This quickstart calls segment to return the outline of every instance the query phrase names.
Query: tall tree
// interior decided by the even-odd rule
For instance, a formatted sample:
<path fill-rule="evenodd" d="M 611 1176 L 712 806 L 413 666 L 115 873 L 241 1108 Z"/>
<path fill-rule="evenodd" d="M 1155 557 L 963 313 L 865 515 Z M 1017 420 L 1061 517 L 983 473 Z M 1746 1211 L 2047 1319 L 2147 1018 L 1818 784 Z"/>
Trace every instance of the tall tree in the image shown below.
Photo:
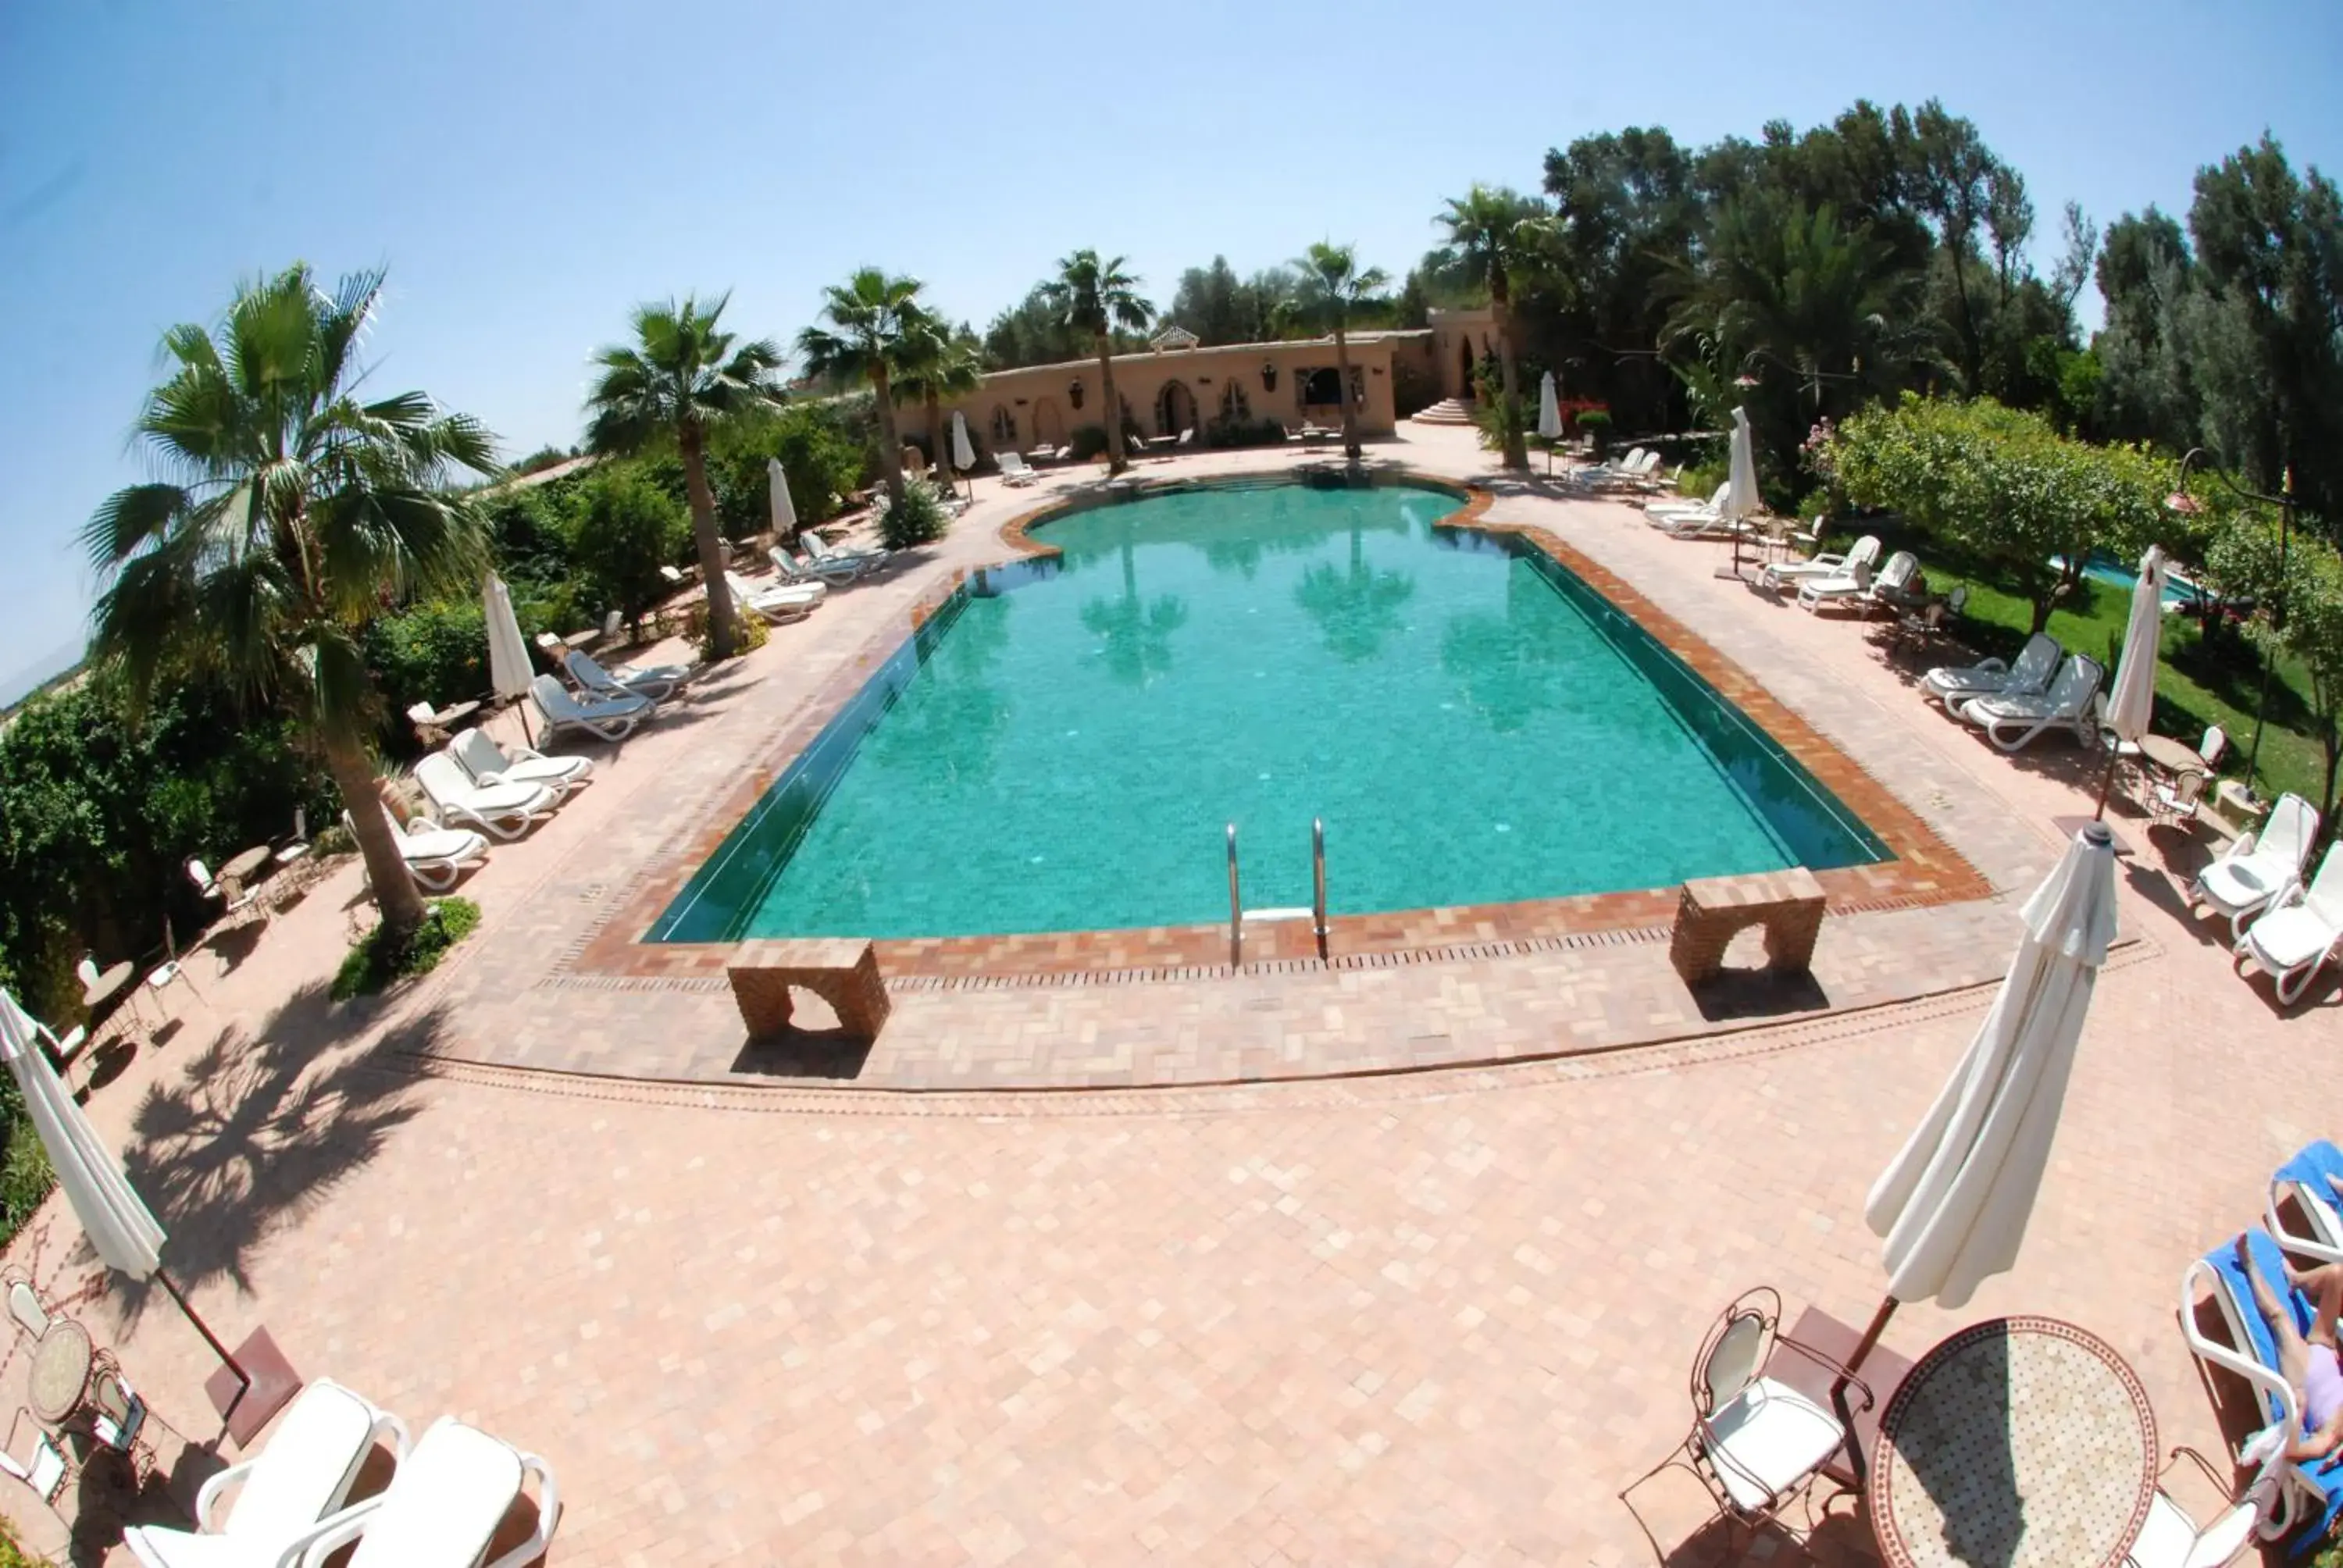
<path fill-rule="evenodd" d="M 1092 342 L 1100 368 L 1102 393 L 1101 416 L 1107 430 L 1111 474 L 1120 474 L 1125 467 L 1121 401 L 1113 385 L 1111 331 L 1117 325 L 1135 330 L 1146 328 L 1154 315 L 1153 307 L 1135 292 L 1140 279 L 1123 271 L 1123 256 L 1102 260 L 1095 250 L 1085 248 L 1061 259 L 1058 276 L 1044 286 L 1061 321 L 1071 330 L 1085 335 Z"/>
<path fill-rule="evenodd" d="M 166 668 L 183 665 L 220 673 L 244 692 L 294 711 L 320 749 L 351 819 L 386 930 L 400 940 L 422 921 L 426 907 L 399 855 L 367 750 L 378 705 L 359 646 L 360 632 L 387 598 L 472 583 L 486 558 L 480 522 L 468 505 L 444 487 L 460 472 L 495 472 L 492 437 L 475 419 L 442 412 L 420 391 L 361 402 L 356 392 L 367 373 L 356 352 L 381 294 L 381 273 L 356 273 L 325 294 L 304 264 L 240 288 L 215 334 L 191 323 L 171 328 L 163 343 L 174 373 L 149 395 L 135 431 L 166 478 L 125 488 L 105 501 L 83 530 L 83 541 L 106 587 L 94 610 L 93 657 L 120 668 L 142 699 Z"/>
<path fill-rule="evenodd" d="M 918 300 L 922 285 L 914 278 L 887 275 L 876 266 L 857 270 L 845 283 L 825 289 L 823 314 L 830 327 L 809 326 L 800 332 L 797 345 L 810 374 L 844 380 L 866 380 L 870 385 L 879 422 L 881 469 L 891 508 L 902 505 L 903 492 L 900 437 L 890 382 L 907 365 L 914 337 L 924 329 L 926 316 Z"/>
<path fill-rule="evenodd" d="M 1331 331 L 1335 342 L 1342 391 L 1342 429 L 1346 455 L 1354 461 L 1362 456 L 1347 342 L 1347 327 L 1353 314 L 1369 302 L 1380 303 L 1380 295 L 1389 283 L 1388 275 L 1379 268 L 1358 268 L 1354 246 L 1320 241 L 1292 264 L 1302 278 L 1297 300 L 1302 312 L 1322 329 Z"/>
<path fill-rule="evenodd" d="M 588 392 L 587 445 L 596 454 L 629 455 L 671 446 L 681 460 L 708 607 L 709 654 L 728 658 L 736 644 L 735 617 L 724 568 L 715 500 L 707 475 L 707 444 L 713 428 L 779 401 L 781 351 L 769 338 L 736 345 L 735 335 L 718 328 L 729 292 L 703 309 L 695 297 L 638 306 L 632 319 L 634 343 L 607 346 L 596 354 L 597 374 Z"/>
<path fill-rule="evenodd" d="M 1435 220 L 1448 228 L 1447 254 L 1485 280 L 1495 324 L 1503 384 L 1503 463 L 1506 467 L 1526 470 L 1528 462 L 1519 387 L 1519 372 L 1512 307 L 1516 270 L 1526 266 L 1541 239 L 1534 226 L 1546 216 L 1542 204 L 1507 189 L 1474 184 L 1463 198 L 1452 199 Z"/>
<path fill-rule="evenodd" d="M 949 472 L 949 457 L 942 412 L 942 400 L 960 397 L 977 390 L 982 383 L 981 346 L 966 326 L 954 330 L 943 318 L 921 311 L 906 337 L 903 368 L 891 387 L 898 399 L 918 398 L 922 405 L 934 464 Z"/>

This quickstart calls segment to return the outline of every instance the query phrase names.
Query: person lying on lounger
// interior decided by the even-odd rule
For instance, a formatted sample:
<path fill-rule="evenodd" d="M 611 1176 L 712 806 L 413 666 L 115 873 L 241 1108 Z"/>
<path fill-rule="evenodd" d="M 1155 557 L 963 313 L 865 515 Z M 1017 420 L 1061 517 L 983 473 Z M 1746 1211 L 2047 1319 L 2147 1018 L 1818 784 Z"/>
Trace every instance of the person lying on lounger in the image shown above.
<path fill-rule="evenodd" d="M 2288 1282 L 2314 1302 L 2314 1319 L 2307 1334 L 2298 1331 L 2291 1311 L 2278 1300 L 2248 1256 L 2247 1237 L 2240 1233 L 2236 1245 L 2240 1273 L 2251 1283 L 2258 1309 L 2269 1325 L 2277 1348 L 2280 1372 L 2295 1392 L 2305 1430 L 2284 1456 L 2290 1462 L 2321 1459 L 2343 1447 L 2343 1362 L 2338 1361 L 2338 1318 L 2343 1312 L 2343 1265 L 2330 1263 L 2299 1271 L 2289 1261 L 2285 1264 Z"/>

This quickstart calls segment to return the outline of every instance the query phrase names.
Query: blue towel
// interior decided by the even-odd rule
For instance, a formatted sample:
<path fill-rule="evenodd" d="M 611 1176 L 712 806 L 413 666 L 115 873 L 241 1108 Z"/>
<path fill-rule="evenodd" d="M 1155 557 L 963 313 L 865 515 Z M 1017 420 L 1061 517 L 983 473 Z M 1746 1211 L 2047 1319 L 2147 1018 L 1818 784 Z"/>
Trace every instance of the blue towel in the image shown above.
<path fill-rule="evenodd" d="M 2343 1151 L 2331 1141 L 2321 1139 L 2306 1146 L 2274 1173 L 2274 1181 L 2296 1182 L 2332 1208 L 2343 1203 L 2328 1177 L 2343 1175 Z"/>

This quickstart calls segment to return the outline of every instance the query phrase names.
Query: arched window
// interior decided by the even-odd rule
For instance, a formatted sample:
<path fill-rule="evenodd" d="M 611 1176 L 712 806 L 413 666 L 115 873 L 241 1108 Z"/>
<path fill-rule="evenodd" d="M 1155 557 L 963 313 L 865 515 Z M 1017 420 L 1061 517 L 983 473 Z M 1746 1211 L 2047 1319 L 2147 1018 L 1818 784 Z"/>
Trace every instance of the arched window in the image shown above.
<path fill-rule="evenodd" d="M 1015 415 L 1007 405 L 996 405 L 990 416 L 990 427 L 992 443 L 996 448 L 1013 447 L 1018 441 L 1018 428 Z"/>
<path fill-rule="evenodd" d="M 1242 381 L 1232 377 L 1224 385 L 1221 400 L 1221 418 L 1226 422 L 1246 421 L 1251 419 L 1249 396 Z"/>
<path fill-rule="evenodd" d="M 1339 406 L 1342 398 L 1342 379 L 1338 368 L 1328 367 L 1311 369 L 1296 379 L 1302 391 L 1300 400 L 1305 406 Z"/>

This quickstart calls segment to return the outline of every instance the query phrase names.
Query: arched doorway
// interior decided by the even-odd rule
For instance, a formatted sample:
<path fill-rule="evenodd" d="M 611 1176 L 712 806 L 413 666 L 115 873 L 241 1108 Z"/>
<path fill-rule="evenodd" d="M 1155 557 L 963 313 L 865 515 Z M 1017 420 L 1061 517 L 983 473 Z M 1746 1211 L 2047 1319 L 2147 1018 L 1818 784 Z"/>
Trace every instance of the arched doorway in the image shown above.
<path fill-rule="evenodd" d="M 1194 427 L 1196 420 L 1196 404 L 1186 384 L 1173 379 L 1165 383 L 1159 393 L 1155 409 L 1160 436 L 1172 437 Z"/>
<path fill-rule="evenodd" d="M 1031 427 L 1036 444 L 1054 447 L 1067 445 L 1064 417 L 1054 397 L 1044 396 L 1036 399 L 1031 410 Z"/>

